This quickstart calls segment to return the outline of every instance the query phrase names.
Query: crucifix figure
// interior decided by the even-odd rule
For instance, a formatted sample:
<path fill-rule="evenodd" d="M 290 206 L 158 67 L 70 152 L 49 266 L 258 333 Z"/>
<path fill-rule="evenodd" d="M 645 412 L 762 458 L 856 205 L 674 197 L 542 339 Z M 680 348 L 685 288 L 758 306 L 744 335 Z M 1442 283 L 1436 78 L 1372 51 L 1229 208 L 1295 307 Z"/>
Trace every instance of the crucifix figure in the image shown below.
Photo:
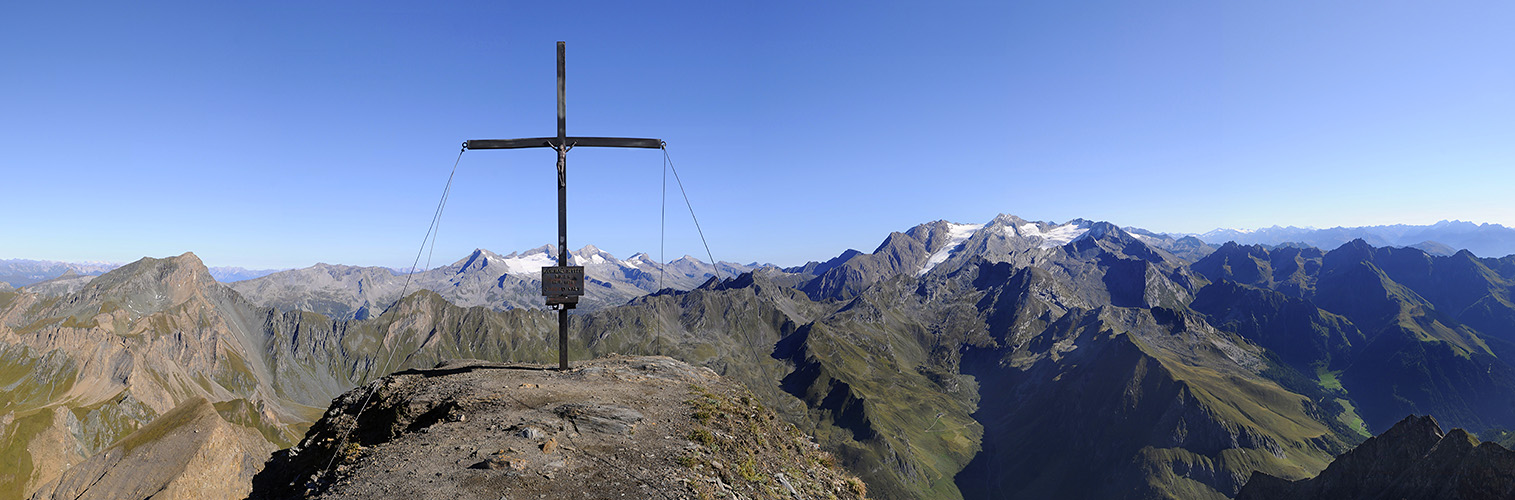
<path fill-rule="evenodd" d="M 559 41 L 557 45 L 557 106 L 558 116 L 556 137 L 491 140 L 470 140 L 463 143 L 464 149 L 513 149 L 547 147 L 557 151 L 558 233 L 558 266 L 542 267 L 542 293 L 546 298 L 546 304 L 559 310 L 559 370 L 568 370 L 567 324 L 568 310 L 576 306 L 579 297 L 584 294 L 584 270 L 582 266 L 569 266 L 568 254 L 566 213 L 567 209 L 566 188 L 566 155 L 573 147 L 616 147 L 661 149 L 664 143 L 658 139 L 595 137 L 567 137 L 566 132 L 565 75 L 565 42 Z"/>

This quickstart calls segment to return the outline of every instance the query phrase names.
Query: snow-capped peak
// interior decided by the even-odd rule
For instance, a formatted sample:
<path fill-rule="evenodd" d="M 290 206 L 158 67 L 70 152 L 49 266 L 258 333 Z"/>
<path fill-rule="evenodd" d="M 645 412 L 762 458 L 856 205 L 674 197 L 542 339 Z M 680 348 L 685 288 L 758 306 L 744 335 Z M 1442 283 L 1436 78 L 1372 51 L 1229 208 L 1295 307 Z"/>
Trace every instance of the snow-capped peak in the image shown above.
<path fill-rule="evenodd" d="M 948 241 L 929 257 L 927 261 L 920 270 L 916 272 L 916 276 L 922 276 L 938 265 L 944 262 L 978 230 L 983 227 L 983 224 L 961 224 L 946 222 Z"/>
<path fill-rule="evenodd" d="M 518 252 L 513 252 L 507 255 L 503 256 L 503 258 L 511 258 L 524 257 L 536 254 L 543 254 L 555 258 L 556 254 L 555 248 L 551 245 L 543 245 L 538 247 Z"/>
<path fill-rule="evenodd" d="M 1092 225 L 1086 221 L 1076 220 L 1060 225 L 1055 225 L 1044 223 L 1029 222 L 1018 225 L 1006 225 L 1003 229 L 1007 237 L 1018 237 L 1039 239 L 1038 247 L 1044 249 L 1054 248 L 1072 242 L 1087 233 Z"/>
<path fill-rule="evenodd" d="M 623 265 L 630 267 L 653 266 L 657 265 L 656 261 L 652 260 L 648 254 L 644 252 L 640 252 L 633 255 L 626 260 L 622 261 Z"/>
<path fill-rule="evenodd" d="M 495 256 L 489 260 L 489 264 L 504 265 L 508 274 L 538 274 L 542 267 L 554 266 L 558 264 L 556 257 L 546 245 L 529 251 L 518 253 L 513 253 L 506 257 Z"/>
<path fill-rule="evenodd" d="M 586 245 L 577 252 L 573 252 L 570 259 L 571 263 L 577 265 L 598 265 L 615 263 L 618 264 L 622 262 L 615 256 L 598 248 L 593 245 Z"/>

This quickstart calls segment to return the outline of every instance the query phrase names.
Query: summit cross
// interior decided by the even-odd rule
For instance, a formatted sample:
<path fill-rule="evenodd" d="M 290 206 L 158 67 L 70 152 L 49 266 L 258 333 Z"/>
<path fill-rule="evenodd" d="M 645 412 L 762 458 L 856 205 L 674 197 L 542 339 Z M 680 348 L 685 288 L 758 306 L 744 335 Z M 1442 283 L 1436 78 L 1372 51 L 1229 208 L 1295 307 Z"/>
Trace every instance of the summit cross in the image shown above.
<path fill-rule="evenodd" d="M 583 266 L 569 266 L 567 239 L 566 155 L 573 147 L 611 147 L 660 149 L 665 145 L 660 139 L 600 137 L 568 137 L 566 130 L 565 42 L 559 41 L 557 45 L 557 137 L 470 140 L 463 143 L 463 149 L 515 149 L 547 147 L 557 151 L 558 233 L 558 266 L 542 267 L 542 293 L 546 298 L 546 306 L 556 306 L 559 312 L 559 370 L 569 369 L 567 339 L 568 309 L 573 309 L 584 292 Z"/>

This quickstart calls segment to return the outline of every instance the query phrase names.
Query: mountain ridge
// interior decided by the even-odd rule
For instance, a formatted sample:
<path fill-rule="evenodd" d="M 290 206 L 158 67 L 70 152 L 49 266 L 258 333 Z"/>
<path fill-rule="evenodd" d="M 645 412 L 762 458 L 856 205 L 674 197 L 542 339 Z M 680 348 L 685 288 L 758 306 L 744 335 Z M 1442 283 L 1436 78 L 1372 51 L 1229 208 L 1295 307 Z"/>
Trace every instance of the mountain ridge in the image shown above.
<path fill-rule="evenodd" d="M 933 221 L 891 234 L 874 251 L 788 271 L 767 266 L 722 279 L 707 278 L 689 290 L 665 289 L 630 297 L 624 305 L 581 311 L 570 318 L 569 345 L 575 360 L 614 352 L 671 356 L 729 377 L 867 481 L 870 497 L 988 498 L 1013 490 L 1027 495 L 1218 498 L 1233 496 L 1255 470 L 1292 480 L 1309 477 L 1404 409 L 1427 409 L 1441 420 L 1476 429 L 1508 426 L 1496 405 L 1510 402 L 1510 290 L 1515 261 L 1353 243 L 1331 250 L 1224 245 L 1194 262 L 1164 248 L 1180 241 L 1094 221 L 1034 222 L 1005 214 L 983 225 Z M 0 292 L 0 366 L 0 425 L 0 460 L 26 460 L 26 478 L 0 480 L 25 491 L 51 480 L 36 471 L 61 469 L 104 447 L 194 396 L 213 400 L 222 419 L 291 445 L 333 397 L 387 374 L 461 358 L 538 362 L 556 360 L 556 320 L 548 311 L 461 305 L 422 289 L 364 320 L 256 306 L 231 288 L 208 277 L 197 257 L 142 260 L 75 293 L 52 297 L 24 290 Z M 445 267 L 454 276 L 510 266 L 504 256 L 480 251 Z M 1111 482 L 1094 485 L 1072 471 L 1095 462 L 1110 473 Z M 1301 338 L 1319 349 L 1281 349 Z M 1021 450 L 1057 451 L 1028 460 Z"/>
<path fill-rule="evenodd" d="M 263 277 L 232 283 L 231 287 L 256 304 L 275 307 L 283 311 L 306 310 L 340 318 L 362 319 L 376 315 L 399 299 L 402 290 L 426 289 L 440 293 L 454 303 L 465 306 L 484 306 L 499 310 L 522 308 L 541 308 L 539 269 L 556 264 L 558 250 L 550 244 L 533 249 L 501 255 L 485 249 L 477 249 L 451 264 L 412 274 L 403 274 L 387 268 L 319 264 L 309 268 L 278 272 Z M 710 265 L 688 256 L 660 265 L 641 252 L 623 261 L 590 244 L 570 254 L 570 264 L 586 266 L 586 295 L 580 302 L 580 309 L 593 310 L 619 305 L 633 297 L 656 291 L 661 286 L 689 289 L 718 274 L 733 276 L 754 267 L 725 262 Z"/>
<path fill-rule="evenodd" d="M 18 288 L 62 277 L 71 272 L 83 276 L 98 276 L 125 264 L 117 262 L 71 262 L 23 259 L 0 259 L 0 281 Z M 230 282 L 260 277 L 280 270 L 274 269 L 249 269 L 232 266 L 208 267 L 211 275 L 221 282 Z"/>
<path fill-rule="evenodd" d="M 1342 226 L 1320 229 L 1311 227 L 1277 226 L 1250 230 L 1218 229 L 1199 234 L 1173 233 L 1180 236 L 1193 236 L 1207 243 L 1218 245 L 1231 240 L 1241 244 L 1256 244 L 1277 245 L 1293 242 L 1300 242 L 1320 248 L 1334 248 L 1355 239 L 1361 239 L 1375 246 L 1421 246 L 1433 249 L 1445 248 L 1450 254 L 1465 248 L 1482 257 L 1500 257 L 1515 254 L 1515 229 L 1494 223 L 1475 223 L 1456 220 L 1444 220 L 1430 225 L 1412 225 L 1404 224 L 1346 227 Z"/>
<path fill-rule="evenodd" d="M 1492 442 L 1483 443 L 1460 428 L 1444 433 L 1434 417 L 1409 415 L 1383 433 L 1368 440 L 1335 460 L 1315 477 L 1294 481 L 1283 480 L 1261 472 L 1255 473 L 1237 495 L 1237 500 L 1254 500 L 1280 498 L 1315 499 L 1350 498 L 1436 498 L 1469 500 L 1509 498 L 1515 491 L 1515 453 Z"/>

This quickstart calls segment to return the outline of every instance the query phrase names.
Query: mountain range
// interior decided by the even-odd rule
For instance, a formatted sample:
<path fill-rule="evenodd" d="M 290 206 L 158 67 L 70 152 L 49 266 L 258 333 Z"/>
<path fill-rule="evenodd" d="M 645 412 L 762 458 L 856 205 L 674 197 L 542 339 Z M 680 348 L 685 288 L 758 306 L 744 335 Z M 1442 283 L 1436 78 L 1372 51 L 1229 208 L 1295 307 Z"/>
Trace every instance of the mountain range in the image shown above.
<path fill-rule="evenodd" d="M 1258 229 L 1217 229 L 1203 233 L 1158 233 L 1130 226 L 1121 228 L 1137 237 L 1147 238 L 1176 256 L 1192 261 L 1197 260 L 1218 246 L 1227 242 L 1272 246 L 1311 246 L 1324 249 L 1334 248 L 1354 239 L 1361 239 L 1373 246 L 1404 246 L 1418 248 L 1434 255 L 1451 255 L 1464 248 L 1480 256 L 1493 257 L 1515 254 L 1515 230 L 1498 224 L 1457 221 L 1442 221 L 1431 225 L 1390 225 L 1329 228 L 1325 229 L 1275 226 Z M 76 263 L 39 260 L 9 259 L 0 261 L 0 282 L 13 287 L 21 287 L 61 277 L 95 276 L 120 266 L 120 263 Z M 229 283 L 259 278 L 291 269 L 250 269 L 226 266 L 209 268 L 211 275 L 220 282 Z M 638 262 L 649 258 L 642 253 L 622 262 L 590 246 L 579 252 L 599 253 L 624 267 L 646 268 Z M 512 254 L 506 257 L 522 259 L 519 265 L 548 246 Z M 732 271 L 763 266 L 756 263 L 745 265 L 721 262 L 718 266 Z M 331 267 L 350 268 L 355 266 L 319 264 L 313 267 Z M 370 269 L 388 269 L 393 275 L 403 272 L 388 268 L 374 267 Z M 805 266 L 798 266 L 789 271 L 801 272 Z M 850 258 L 854 249 L 840 256 Z M 685 256 L 689 262 L 698 262 L 693 257 Z M 813 261 L 812 266 L 823 264 Z"/>
<path fill-rule="evenodd" d="M 316 312 L 336 318 L 369 318 L 400 299 L 402 292 L 424 289 L 434 291 L 453 303 L 462 306 L 481 306 L 496 310 L 542 307 L 540 267 L 557 265 L 557 249 L 549 245 L 526 251 L 502 256 L 484 249 L 477 249 L 467 256 L 449 265 L 408 275 L 385 268 L 319 264 L 309 268 L 277 272 L 262 277 L 231 283 L 230 287 L 257 305 L 275 307 L 283 311 L 300 310 Z M 585 266 L 586 293 L 578 305 L 582 310 L 595 310 L 623 304 L 631 298 L 654 292 L 662 288 L 691 289 L 717 276 L 732 277 L 759 267 L 725 262 L 710 265 L 688 255 L 662 265 L 643 252 L 624 260 L 590 245 L 570 253 L 569 264 Z"/>
<path fill-rule="evenodd" d="M 1288 482 L 1313 478 L 1337 457 L 1414 412 L 1480 434 L 1515 428 L 1515 304 L 1515 256 L 1483 259 L 1467 251 L 1440 257 L 1415 248 L 1387 248 L 1355 240 L 1331 249 L 1230 244 L 1215 246 L 1094 221 L 1038 222 L 1003 214 L 982 224 L 933 221 L 887 235 L 872 253 L 854 251 L 794 268 L 754 267 L 720 281 L 683 274 L 691 288 L 607 288 L 602 303 L 571 317 L 569 349 L 575 360 L 611 353 L 670 356 L 741 382 L 766 408 L 814 438 L 878 498 L 1228 498 L 1259 472 Z M 339 394 L 392 372 L 462 358 L 534 363 L 555 360 L 556 319 L 546 311 L 508 306 L 509 295 L 489 296 L 497 281 L 442 281 L 490 302 L 472 304 L 420 286 L 385 309 L 382 294 L 369 295 L 363 317 L 298 310 L 334 301 L 290 273 L 272 295 L 297 307 L 271 305 L 215 280 L 192 253 L 166 259 L 145 259 L 95 277 L 78 290 L 50 296 L 26 288 L 0 293 L 0 471 L 0 490 L 25 495 L 188 401 L 204 397 L 227 423 L 256 431 L 274 448 L 292 447 Z M 479 251 L 437 273 L 438 278 L 507 271 L 547 249 L 503 257 Z M 636 260 L 614 261 L 586 247 L 575 256 L 610 272 Z M 378 289 L 378 277 L 347 280 Z"/>
<path fill-rule="evenodd" d="M 211 271 L 212 277 L 226 284 L 256 305 L 274 307 L 284 311 L 304 310 L 344 319 L 362 319 L 375 315 L 398 300 L 403 292 L 424 289 L 434 291 L 459 306 L 484 306 L 496 310 L 541 307 L 540 267 L 556 265 L 557 249 L 550 245 L 502 256 L 482 248 L 449 265 L 406 275 L 392 268 L 320 264 L 308 268 L 278 271 L 249 271 L 238 268 L 222 268 L 222 274 Z M 586 311 L 622 304 L 632 297 L 648 294 L 664 287 L 691 289 L 718 275 L 732 277 L 764 265 L 719 262 L 713 266 L 688 255 L 662 265 L 643 252 L 624 260 L 590 245 L 570 254 L 570 264 L 586 267 L 586 295 L 578 306 Z M 100 268 L 84 268 L 92 274 L 82 274 L 70 264 L 52 263 L 48 270 L 62 269 L 60 275 L 25 285 L 29 291 L 54 297 L 76 292 L 104 271 Z M 248 276 L 228 283 L 227 276 Z"/>
<path fill-rule="evenodd" d="M 1353 240 L 1360 239 L 1373 246 L 1413 246 L 1433 254 L 1450 255 L 1459 250 L 1466 249 L 1481 257 L 1498 257 L 1515 254 L 1515 229 L 1492 223 L 1477 224 L 1469 222 L 1444 220 L 1430 225 L 1389 225 L 1329 228 L 1325 229 L 1275 226 L 1253 230 L 1219 229 L 1200 234 L 1178 236 L 1194 236 L 1207 243 L 1216 245 L 1231 242 L 1247 245 L 1256 244 L 1275 246 L 1286 244 L 1306 245 L 1324 249 L 1334 248 Z"/>
<path fill-rule="evenodd" d="M 79 263 L 39 260 L 17 259 L 0 259 L 0 282 L 10 287 L 23 287 L 60 278 L 92 277 L 120 267 L 121 263 L 109 263 L 93 262 Z M 264 276 L 279 271 L 271 269 L 247 269 L 239 267 L 209 267 L 209 272 L 219 282 L 232 282 Z M 63 290 L 69 290 L 72 284 L 65 284 Z"/>

